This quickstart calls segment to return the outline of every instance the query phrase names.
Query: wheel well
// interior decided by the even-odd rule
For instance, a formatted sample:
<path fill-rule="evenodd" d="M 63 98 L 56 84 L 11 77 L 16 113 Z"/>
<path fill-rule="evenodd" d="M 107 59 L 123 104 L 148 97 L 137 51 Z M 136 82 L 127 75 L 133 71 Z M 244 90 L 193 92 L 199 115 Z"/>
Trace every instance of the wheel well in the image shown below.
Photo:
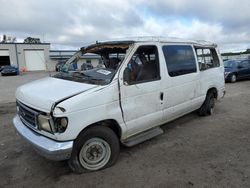
<path fill-rule="evenodd" d="M 233 72 L 232 75 L 235 74 L 237 78 L 238 75 L 237 72 Z"/>
<path fill-rule="evenodd" d="M 217 100 L 218 93 L 216 88 L 214 87 L 212 88 L 211 88 L 207 91 L 207 95 L 209 93 L 213 93 L 214 96 Z"/>
<path fill-rule="evenodd" d="M 118 122 L 112 119 L 106 119 L 108 120 L 103 120 L 89 125 L 82 130 L 79 134 L 79 135 L 88 128 L 95 125 L 101 126 L 105 126 L 108 127 L 113 130 L 116 135 L 117 135 L 118 139 L 120 139 L 121 135 L 121 129 L 118 123 L 116 123 Z"/>

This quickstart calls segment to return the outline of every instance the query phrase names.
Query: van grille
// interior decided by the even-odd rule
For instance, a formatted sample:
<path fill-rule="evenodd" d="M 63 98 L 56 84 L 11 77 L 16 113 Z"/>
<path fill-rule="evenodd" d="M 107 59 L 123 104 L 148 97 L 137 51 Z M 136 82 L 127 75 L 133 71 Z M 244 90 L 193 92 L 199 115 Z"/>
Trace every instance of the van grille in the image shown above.
<path fill-rule="evenodd" d="M 18 113 L 20 117 L 20 118 L 26 126 L 28 126 L 32 128 L 36 128 L 37 130 L 37 119 L 39 112 L 34 110 L 27 106 L 19 102 L 17 102 L 17 105 Z"/>

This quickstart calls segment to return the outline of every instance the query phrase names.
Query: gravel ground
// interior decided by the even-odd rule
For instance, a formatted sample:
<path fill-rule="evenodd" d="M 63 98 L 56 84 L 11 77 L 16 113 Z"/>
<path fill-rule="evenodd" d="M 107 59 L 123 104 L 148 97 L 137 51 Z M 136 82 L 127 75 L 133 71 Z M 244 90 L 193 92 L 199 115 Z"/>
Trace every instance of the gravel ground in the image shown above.
<path fill-rule="evenodd" d="M 110 168 L 100 171 L 92 173 L 77 175 L 73 174 L 68 167 L 66 162 L 55 162 L 44 159 L 34 152 L 30 146 L 26 143 L 16 134 L 12 125 L 12 119 L 15 114 L 15 106 L 13 102 L 12 88 L 2 90 L 4 85 L 1 78 L 0 85 L 1 91 L 0 118 L 0 187 L 108 187 L 208 187 L 250 187 L 250 108 L 250 81 L 244 81 L 226 85 L 227 93 L 224 99 L 216 104 L 215 115 L 208 117 L 200 117 L 193 113 L 187 115 L 163 126 L 164 134 L 148 141 L 131 148 L 122 148 L 119 158 L 116 164 Z M 20 80 L 25 77 L 15 77 L 20 79 L 16 85 L 27 82 L 33 75 L 27 75 L 26 79 Z M 11 92 L 9 97 L 3 96 L 3 93 L 7 94 Z M 37 78 L 45 75 L 40 73 Z M 11 76 L 9 84 L 13 81 Z"/>

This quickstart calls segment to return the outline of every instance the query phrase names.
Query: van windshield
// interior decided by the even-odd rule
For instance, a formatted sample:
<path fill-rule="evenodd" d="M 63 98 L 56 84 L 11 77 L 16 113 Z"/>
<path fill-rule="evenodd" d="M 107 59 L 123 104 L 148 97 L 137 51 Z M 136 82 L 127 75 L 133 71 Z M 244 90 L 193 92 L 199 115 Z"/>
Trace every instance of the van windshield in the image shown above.
<path fill-rule="evenodd" d="M 85 47 L 81 48 L 81 50 L 74 54 L 66 63 L 61 65 L 58 69 L 59 73 L 53 76 L 56 78 L 79 82 L 92 84 L 99 85 L 105 85 L 110 83 L 115 75 L 119 67 L 124 59 L 128 49 L 133 42 L 131 41 L 121 41 L 117 42 L 110 42 L 98 43 Z"/>
<path fill-rule="evenodd" d="M 81 71 L 77 71 L 61 72 L 55 75 L 54 77 L 57 78 L 62 79 L 79 82 L 92 84 L 97 85 L 105 85 L 111 82 L 113 77 L 114 76 L 116 72 L 114 69 L 104 68 L 94 68 L 90 70 Z"/>

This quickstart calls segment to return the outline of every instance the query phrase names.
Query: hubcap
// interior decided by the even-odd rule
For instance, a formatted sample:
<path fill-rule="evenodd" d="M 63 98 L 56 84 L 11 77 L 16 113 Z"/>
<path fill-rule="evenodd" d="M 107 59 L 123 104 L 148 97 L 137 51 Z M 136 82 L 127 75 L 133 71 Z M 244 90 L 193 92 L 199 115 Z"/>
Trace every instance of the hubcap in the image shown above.
<path fill-rule="evenodd" d="M 82 147 L 79 154 L 79 158 L 81 165 L 85 168 L 89 170 L 97 170 L 105 166 L 108 162 L 111 156 L 111 149 L 108 143 L 104 140 L 100 138 L 92 138 L 88 140 L 87 140 Z"/>
<path fill-rule="evenodd" d="M 210 115 L 212 115 L 214 111 L 215 101 L 213 97 L 210 99 Z"/>
<path fill-rule="evenodd" d="M 232 82 L 235 82 L 236 80 L 236 75 L 232 75 L 232 79 L 231 77 Z"/>

